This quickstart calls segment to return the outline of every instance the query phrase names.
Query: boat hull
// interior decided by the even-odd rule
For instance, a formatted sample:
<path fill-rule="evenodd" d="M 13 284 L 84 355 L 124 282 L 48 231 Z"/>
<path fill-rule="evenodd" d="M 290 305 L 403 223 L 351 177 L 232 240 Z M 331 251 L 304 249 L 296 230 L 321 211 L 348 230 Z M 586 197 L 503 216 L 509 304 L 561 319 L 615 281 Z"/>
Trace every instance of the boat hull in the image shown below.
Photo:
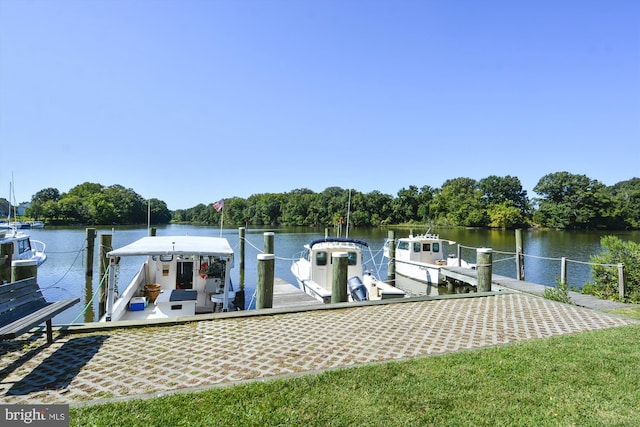
<path fill-rule="evenodd" d="M 414 262 L 396 259 L 396 274 L 424 283 L 432 285 L 441 285 L 445 283 L 445 279 L 441 272 L 441 266 Z"/>

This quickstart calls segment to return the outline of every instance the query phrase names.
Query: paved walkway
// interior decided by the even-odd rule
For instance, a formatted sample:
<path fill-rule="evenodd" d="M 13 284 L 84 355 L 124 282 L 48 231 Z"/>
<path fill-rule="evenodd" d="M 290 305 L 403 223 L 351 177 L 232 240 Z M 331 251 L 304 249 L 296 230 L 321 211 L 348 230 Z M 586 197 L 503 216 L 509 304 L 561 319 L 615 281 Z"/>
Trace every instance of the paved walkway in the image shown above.
<path fill-rule="evenodd" d="M 527 340 L 626 325 L 635 321 L 593 310 L 517 293 L 500 293 L 491 295 L 402 300 L 384 304 L 368 304 L 335 309 L 326 306 L 291 311 L 265 310 L 265 315 L 227 313 L 209 316 L 208 320 L 167 326 L 121 329 L 109 329 L 59 336 L 52 345 L 47 345 L 45 337 L 24 335 L 21 339 L 0 343 L 0 403 L 96 403 L 132 397 L 145 397 L 182 390 L 195 390 L 223 384 L 317 372 L 325 370 L 501 345 Z"/>

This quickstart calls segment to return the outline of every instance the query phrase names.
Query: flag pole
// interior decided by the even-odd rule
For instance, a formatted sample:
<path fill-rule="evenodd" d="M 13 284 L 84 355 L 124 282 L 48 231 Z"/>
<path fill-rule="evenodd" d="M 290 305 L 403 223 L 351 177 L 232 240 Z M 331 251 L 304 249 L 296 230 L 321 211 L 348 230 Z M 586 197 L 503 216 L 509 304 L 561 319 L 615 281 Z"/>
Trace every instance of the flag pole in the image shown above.
<path fill-rule="evenodd" d="M 224 205 L 223 203 L 221 210 L 220 228 L 220 237 L 222 237 L 223 222 L 224 210 Z"/>

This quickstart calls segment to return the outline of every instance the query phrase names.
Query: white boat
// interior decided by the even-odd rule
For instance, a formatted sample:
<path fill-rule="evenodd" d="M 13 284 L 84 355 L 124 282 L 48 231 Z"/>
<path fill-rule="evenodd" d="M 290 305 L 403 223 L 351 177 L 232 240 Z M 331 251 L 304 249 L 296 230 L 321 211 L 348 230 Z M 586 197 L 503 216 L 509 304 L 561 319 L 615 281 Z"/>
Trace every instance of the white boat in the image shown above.
<path fill-rule="evenodd" d="M 189 236 L 153 236 L 142 238 L 126 246 L 109 252 L 109 277 L 106 310 L 100 321 L 143 320 L 188 316 L 197 314 L 236 310 L 234 303 L 236 293 L 233 289 L 230 272 L 234 264 L 234 253 L 227 239 L 219 237 Z M 117 278 L 122 257 L 141 257 L 147 257 L 138 272 L 128 285 L 118 292 Z"/>
<path fill-rule="evenodd" d="M 28 224 L 28 228 L 33 229 L 43 229 L 45 225 L 43 221 L 39 221 L 35 220 L 33 221 L 29 221 L 25 224 Z"/>
<path fill-rule="evenodd" d="M 414 280 L 432 285 L 442 285 L 446 282 L 444 276 L 441 272 L 442 266 L 458 266 L 468 268 L 475 268 L 475 265 L 468 263 L 461 259 L 459 261 L 455 254 L 448 255 L 446 250 L 447 244 L 451 245 L 456 243 L 442 238 L 436 234 L 425 233 L 420 235 L 415 235 L 410 234 L 409 237 L 396 239 L 395 256 L 395 269 L 396 273 Z M 388 259 L 389 255 L 388 240 L 383 249 L 384 256 Z"/>
<path fill-rule="evenodd" d="M 13 266 L 16 262 L 33 261 L 38 266 L 45 262 L 47 257 L 46 252 L 46 246 L 44 242 L 37 240 L 31 239 L 30 235 L 18 230 L 14 227 L 2 227 L 0 230 L 0 244 L 13 243 L 13 252 L 10 258 Z"/>
<path fill-rule="evenodd" d="M 337 252 L 346 252 L 348 261 L 347 274 L 347 295 L 349 301 L 355 301 L 378 300 L 390 298 L 402 298 L 408 295 L 402 290 L 394 287 L 376 278 L 371 271 L 364 272 L 362 248 L 368 248 L 368 244 L 361 240 L 348 238 L 329 237 L 314 240 L 305 246 L 302 255 L 292 263 L 291 270 L 297 281 L 299 288 L 323 303 L 330 303 L 331 299 L 333 283 L 333 274 L 332 255 Z"/>

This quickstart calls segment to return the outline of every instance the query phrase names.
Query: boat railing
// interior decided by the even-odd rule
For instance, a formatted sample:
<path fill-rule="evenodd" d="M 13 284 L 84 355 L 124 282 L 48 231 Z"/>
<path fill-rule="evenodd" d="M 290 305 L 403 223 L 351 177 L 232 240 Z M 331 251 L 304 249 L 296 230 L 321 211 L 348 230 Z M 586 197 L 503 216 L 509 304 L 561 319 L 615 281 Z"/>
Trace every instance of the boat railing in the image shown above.
<path fill-rule="evenodd" d="M 43 242 L 39 240 L 30 239 L 30 241 L 32 245 L 32 250 L 33 250 L 38 253 L 44 254 L 46 251 L 46 244 Z"/>

